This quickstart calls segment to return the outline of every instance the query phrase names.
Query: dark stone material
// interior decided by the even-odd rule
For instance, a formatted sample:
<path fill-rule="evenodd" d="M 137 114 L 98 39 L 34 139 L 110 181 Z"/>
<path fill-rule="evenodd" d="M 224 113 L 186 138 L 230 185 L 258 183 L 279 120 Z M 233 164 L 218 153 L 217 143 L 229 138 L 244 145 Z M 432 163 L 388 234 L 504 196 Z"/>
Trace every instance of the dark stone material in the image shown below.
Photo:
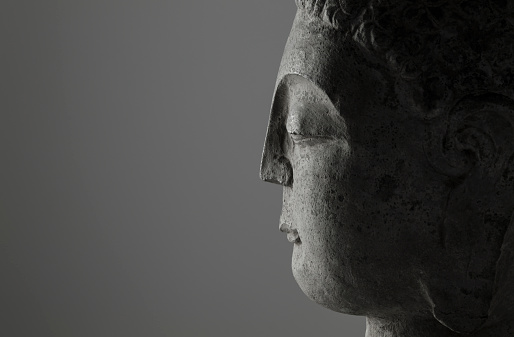
<path fill-rule="evenodd" d="M 361 1 L 329 0 L 297 0 L 298 10 L 279 71 L 261 166 L 262 180 L 283 185 L 284 194 L 280 228 L 294 245 L 292 267 L 295 279 L 306 295 L 318 303 L 337 312 L 368 316 L 366 336 L 466 336 L 481 337 L 514 336 L 514 1 L 382 0 Z"/>

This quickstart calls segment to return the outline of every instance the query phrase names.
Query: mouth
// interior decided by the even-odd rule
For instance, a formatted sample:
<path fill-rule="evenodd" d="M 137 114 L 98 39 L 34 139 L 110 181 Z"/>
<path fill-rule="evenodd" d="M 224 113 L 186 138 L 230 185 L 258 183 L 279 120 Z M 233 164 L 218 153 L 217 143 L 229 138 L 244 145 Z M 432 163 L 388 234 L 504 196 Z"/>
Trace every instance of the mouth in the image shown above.
<path fill-rule="evenodd" d="M 280 228 L 280 231 L 285 233 L 287 234 L 287 238 L 289 242 L 297 244 L 301 244 L 301 240 L 299 234 L 297 230 L 290 227 L 292 226 L 288 225 L 290 224 L 282 223 L 279 228 Z"/>

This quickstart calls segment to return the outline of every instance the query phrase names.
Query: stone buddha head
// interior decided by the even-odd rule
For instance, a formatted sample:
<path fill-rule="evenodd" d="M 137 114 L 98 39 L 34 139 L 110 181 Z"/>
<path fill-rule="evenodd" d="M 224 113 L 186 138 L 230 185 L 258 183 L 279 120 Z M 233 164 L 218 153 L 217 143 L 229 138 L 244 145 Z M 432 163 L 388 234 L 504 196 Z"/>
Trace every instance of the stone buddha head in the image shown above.
<path fill-rule="evenodd" d="M 367 336 L 514 336 L 514 61 L 514 3 L 510 1 L 478 0 L 461 1 L 455 0 L 297 0 L 298 9 L 279 70 L 260 171 L 262 180 L 283 185 L 283 206 L 279 226 L 293 244 L 292 270 L 297 283 L 308 297 L 327 308 L 343 313 L 367 316 Z"/>

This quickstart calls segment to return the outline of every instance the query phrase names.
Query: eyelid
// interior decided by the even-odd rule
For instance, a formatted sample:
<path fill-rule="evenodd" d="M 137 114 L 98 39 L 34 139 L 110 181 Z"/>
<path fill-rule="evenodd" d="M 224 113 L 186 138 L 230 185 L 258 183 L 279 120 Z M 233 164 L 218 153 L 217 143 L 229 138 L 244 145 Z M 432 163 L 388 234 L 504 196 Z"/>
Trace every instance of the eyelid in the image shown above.
<path fill-rule="evenodd" d="M 312 82 L 302 77 L 290 77 L 288 85 L 288 94 L 285 99 L 287 104 L 285 111 L 286 116 L 284 125 L 290 141 L 294 143 L 298 143 L 309 139 L 319 141 L 347 141 L 347 135 L 346 124 L 341 114 L 335 107 L 330 99 L 324 91 Z"/>
<path fill-rule="evenodd" d="M 295 132 L 289 132 L 289 134 L 291 138 L 294 143 L 298 143 L 306 141 L 319 140 L 321 141 L 326 140 L 336 140 L 336 138 L 332 136 L 328 135 L 307 135 L 299 134 Z"/>

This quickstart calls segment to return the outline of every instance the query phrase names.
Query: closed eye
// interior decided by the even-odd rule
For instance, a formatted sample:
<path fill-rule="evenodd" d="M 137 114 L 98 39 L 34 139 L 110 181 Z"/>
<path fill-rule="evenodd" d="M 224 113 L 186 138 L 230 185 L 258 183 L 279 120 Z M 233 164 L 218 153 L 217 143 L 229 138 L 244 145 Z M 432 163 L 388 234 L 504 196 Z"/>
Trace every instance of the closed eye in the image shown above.
<path fill-rule="evenodd" d="M 292 81 L 289 90 L 289 96 L 287 110 L 287 116 L 284 127 L 288 134 L 287 139 L 294 144 L 311 144 L 332 141 L 339 141 L 347 139 L 346 124 L 339 111 L 335 108 L 327 95 L 316 84 L 300 76 L 288 77 Z"/>
<path fill-rule="evenodd" d="M 325 141 L 336 140 L 335 137 L 327 135 L 307 135 L 299 134 L 295 132 L 291 132 L 293 133 L 289 133 L 290 136 L 294 144 L 304 144 L 306 145 Z"/>

